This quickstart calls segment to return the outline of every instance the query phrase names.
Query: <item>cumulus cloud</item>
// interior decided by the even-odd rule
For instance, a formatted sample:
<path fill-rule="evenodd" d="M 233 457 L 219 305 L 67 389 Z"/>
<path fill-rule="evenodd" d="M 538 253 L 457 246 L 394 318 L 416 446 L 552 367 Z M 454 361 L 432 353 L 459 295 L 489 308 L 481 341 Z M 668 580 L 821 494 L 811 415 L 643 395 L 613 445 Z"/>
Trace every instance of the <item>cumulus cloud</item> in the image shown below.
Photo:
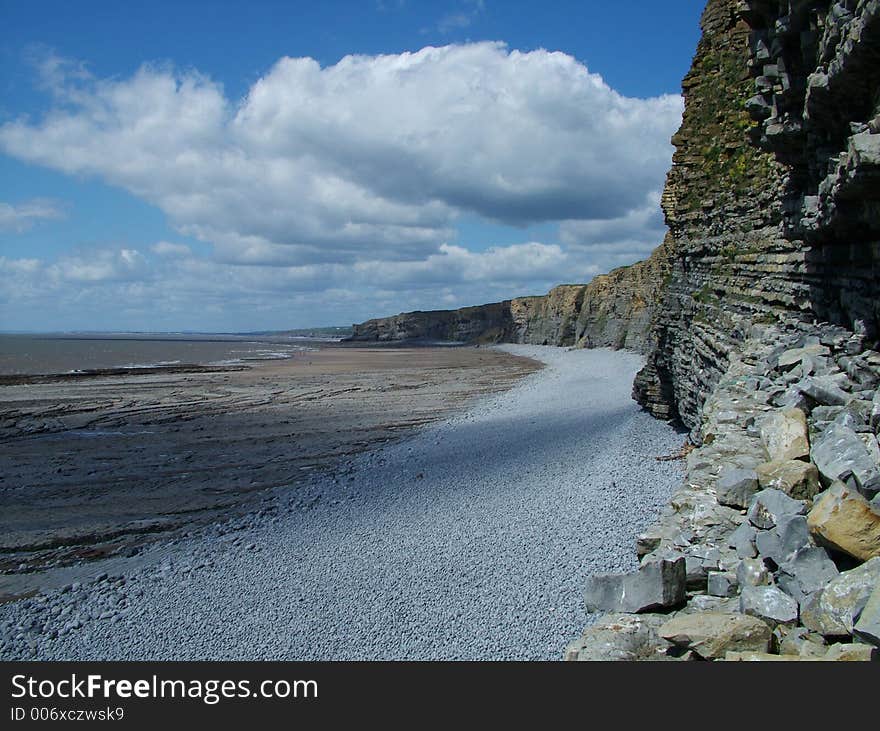
<path fill-rule="evenodd" d="M 499 43 L 475 43 L 386 56 L 350 56 L 324 69 L 311 58 L 284 58 L 252 86 L 244 100 L 229 100 L 219 85 L 202 75 L 146 66 L 127 79 L 84 79 L 79 67 L 69 86 L 77 93 L 59 94 L 57 106 L 36 123 L 23 118 L 0 126 L 0 149 L 14 157 L 70 173 L 90 175 L 124 188 L 161 208 L 181 232 L 214 244 L 225 260 L 282 265 L 424 259 L 454 237 L 454 221 L 464 212 L 512 226 L 559 220 L 609 219 L 628 215 L 662 179 L 671 157 L 669 139 L 681 115 L 681 99 L 674 95 L 645 100 L 623 97 L 571 57 L 561 53 L 510 51 Z M 64 89 L 65 63 L 49 64 L 53 87 Z"/>
<path fill-rule="evenodd" d="M 569 249 L 589 252 L 596 262 L 602 264 L 604 269 L 631 263 L 651 252 L 664 238 L 666 228 L 660 205 L 660 190 L 647 194 L 642 205 L 629 211 L 623 216 L 603 220 L 563 221 L 560 226 L 560 242 Z"/>
<path fill-rule="evenodd" d="M 282 58 L 239 99 L 229 99 L 220 84 L 201 74 L 145 65 L 128 78 L 96 79 L 82 64 L 48 55 L 37 65 L 54 104 L 41 119 L 20 118 L 0 125 L 0 150 L 21 160 L 121 187 L 162 210 L 178 234 L 211 245 L 209 257 L 173 240 L 68 253 L 53 259 L 0 259 L 0 288 L 0 304 L 17 317 L 25 305 L 48 314 L 130 312 L 167 319 L 170 327 L 279 327 L 347 322 L 401 310 L 459 306 L 543 291 L 562 281 L 588 281 L 592 275 L 646 255 L 664 236 L 658 196 L 671 156 L 670 136 L 680 121 L 682 102 L 678 96 L 639 99 L 622 96 L 575 59 L 562 53 L 512 51 L 498 43 L 473 43 L 384 56 L 350 56 L 327 68 L 308 58 Z M 27 205 L 0 204 L 0 228 L 18 230 L 63 213 L 57 204 L 31 200 Z M 458 238 L 457 225 L 463 219 L 497 224 L 507 243 L 478 250 Z M 558 237 L 536 242 L 521 228 L 536 224 L 545 232 L 558 226 Z"/>
<path fill-rule="evenodd" d="M 184 258 L 192 255 L 192 251 L 189 246 L 165 241 L 159 241 L 150 248 L 152 252 L 160 256 L 172 258 Z"/>
<path fill-rule="evenodd" d="M 32 228 L 35 224 L 45 220 L 60 219 L 65 217 L 65 211 L 59 202 L 48 199 L 34 199 L 15 205 L 0 201 L 0 231 L 11 231 L 17 233 L 22 233 Z"/>

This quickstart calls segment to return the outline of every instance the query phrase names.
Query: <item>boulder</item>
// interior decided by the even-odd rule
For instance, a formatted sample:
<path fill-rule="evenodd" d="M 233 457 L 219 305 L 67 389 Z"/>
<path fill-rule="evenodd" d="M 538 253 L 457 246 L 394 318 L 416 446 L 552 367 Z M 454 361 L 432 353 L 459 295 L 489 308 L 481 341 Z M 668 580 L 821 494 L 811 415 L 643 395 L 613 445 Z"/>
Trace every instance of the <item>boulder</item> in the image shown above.
<path fill-rule="evenodd" d="M 783 591 L 796 600 L 799 604 L 803 602 L 813 593 L 822 589 L 831 581 L 839 575 L 837 567 L 823 548 L 807 546 L 801 549 L 787 560 L 779 565 L 779 571 L 777 575 L 777 584 Z"/>
<path fill-rule="evenodd" d="M 751 523 L 758 528 L 767 530 L 774 527 L 782 517 L 804 514 L 807 509 L 802 502 L 791 498 L 781 491 L 770 489 L 766 489 L 757 493 L 754 498 L 749 509 L 748 518 Z"/>
<path fill-rule="evenodd" d="M 670 620 L 660 627 L 658 632 L 661 637 L 678 646 L 692 651 L 706 659 L 722 658 L 729 651 L 751 651 L 764 652 L 768 650 L 771 638 L 771 631 L 767 624 L 755 618 L 739 614 L 706 612 L 693 614 L 681 614 Z"/>
<path fill-rule="evenodd" d="M 843 572 L 829 583 L 825 588 L 811 595 L 801 606 L 801 621 L 804 626 L 828 637 L 843 637 L 853 633 L 855 620 L 860 614 L 880 582 L 880 558 L 875 558 L 850 571 Z"/>
<path fill-rule="evenodd" d="M 760 488 L 778 490 L 797 500 L 809 500 L 822 490 L 818 470 L 814 464 L 800 460 L 770 461 L 757 466 L 755 470 Z"/>
<path fill-rule="evenodd" d="M 759 555 L 763 558 L 768 558 L 778 565 L 784 562 L 797 551 L 810 545 L 810 538 L 806 518 L 800 515 L 793 516 L 783 516 L 774 528 L 767 531 L 761 531 L 756 534 L 755 544 Z"/>
<path fill-rule="evenodd" d="M 840 482 L 834 482 L 830 488 L 819 496 L 807 518 L 809 530 L 818 543 L 846 553 L 860 560 L 866 560 L 880 556 L 880 511 L 873 506 L 861 495 Z"/>
<path fill-rule="evenodd" d="M 847 481 L 847 477 L 851 474 L 860 490 L 870 499 L 880 490 L 880 469 L 872 457 L 864 442 L 853 429 L 834 422 L 815 439 L 811 452 L 811 456 L 826 484 L 839 480 Z"/>
<path fill-rule="evenodd" d="M 748 523 L 742 523 L 728 538 L 728 546 L 736 550 L 737 557 L 741 559 L 754 558 L 757 554 L 755 542 L 757 532 L 755 528 Z"/>
<path fill-rule="evenodd" d="M 796 624 L 798 619 L 798 606 L 797 602 L 774 586 L 743 586 L 740 596 L 740 609 L 743 613 L 760 619 L 772 625 L 783 624 Z"/>
<path fill-rule="evenodd" d="M 719 597 L 729 597 L 736 596 L 739 589 L 739 585 L 735 573 L 729 572 L 709 572 L 707 583 L 707 592 L 710 596 Z"/>
<path fill-rule="evenodd" d="M 878 583 L 871 594 L 862 610 L 854 627 L 854 633 L 857 637 L 880 648 L 880 583 Z"/>
<path fill-rule="evenodd" d="M 602 617 L 594 624 L 586 629 L 581 637 L 567 645 L 564 657 L 566 661 L 627 661 L 663 659 L 670 645 L 658 635 L 657 630 L 668 618 L 662 615 L 642 614 L 614 614 Z"/>
<path fill-rule="evenodd" d="M 758 559 L 744 559 L 738 566 L 736 570 L 737 581 L 740 587 L 768 585 L 771 581 L 770 575 L 762 560 Z"/>
<path fill-rule="evenodd" d="M 877 660 L 877 653 L 875 648 L 869 645 L 859 643 L 845 644 L 838 643 L 830 646 L 827 650 L 823 659 L 827 661 L 848 662 L 868 662 Z"/>
<path fill-rule="evenodd" d="M 673 560 L 663 559 L 644 563 L 637 572 L 623 575 L 616 574 L 600 575 L 588 578 L 584 594 L 587 613 L 599 611 L 610 612 L 640 613 L 657 609 L 673 607 L 682 604 L 686 598 L 686 568 L 684 556 Z"/>
<path fill-rule="evenodd" d="M 852 397 L 840 388 L 834 380 L 827 376 L 825 377 L 808 377 L 801 381 L 797 386 L 800 392 L 806 396 L 812 401 L 820 405 L 835 406 L 842 406 L 847 404 Z"/>
<path fill-rule="evenodd" d="M 789 408 L 771 413 L 762 422 L 760 432 L 762 440 L 771 459 L 775 461 L 794 460 L 808 458 L 810 453 L 810 446 L 806 415 L 798 408 Z"/>
<path fill-rule="evenodd" d="M 778 638 L 779 653 L 783 655 L 808 656 L 824 656 L 827 650 L 824 637 L 803 627 L 778 627 L 775 633 Z"/>
<path fill-rule="evenodd" d="M 716 483 L 716 496 L 719 503 L 730 507 L 743 508 L 748 506 L 759 488 L 758 477 L 754 469 L 742 469 L 728 466 L 723 469 Z"/>
<path fill-rule="evenodd" d="M 791 349 L 784 352 L 778 357 L 777 366 L 780 370 L 788 370 L 800 364 L 805 356 L 826 356 L 830 355 L 830 348 L 820 344 L 818 345 L 811 345 L 800 348 Z"/>

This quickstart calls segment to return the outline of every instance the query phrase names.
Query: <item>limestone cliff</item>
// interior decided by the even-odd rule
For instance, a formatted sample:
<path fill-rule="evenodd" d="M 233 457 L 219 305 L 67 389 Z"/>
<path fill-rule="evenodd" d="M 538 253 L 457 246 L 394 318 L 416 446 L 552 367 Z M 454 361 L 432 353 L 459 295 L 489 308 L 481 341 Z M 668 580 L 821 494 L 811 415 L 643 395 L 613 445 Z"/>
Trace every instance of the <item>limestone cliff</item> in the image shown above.
<path fill-rule="evenodd" d="M 657 416 L 681 418 L 690 427 L 698 426 L 701 408 L 753 324 L 795 317 L 805 321 L 826 320 L 863 331 L 870 339 L 876 336 L 880 181 L 880 137 L 877 132 L 880 25 L 880 2 L 860 0 L 843 3 L 710 0 L 702 17 L 703 33 L 692 67 L 683 84 L 686 104 L 682 127 L 673 139 L 676 150 L 662 203 L 668 226 L 669 284 L 662 296 L 652 336 L 657 344 L 633 389 L 637 399 Z"/>
<path fill-rule="evenodd" d="M 509 301 L 453 310 L 402 313 L 391 317 L 374 319 L 360 324 L 353 325 L 353 334 L 348 340 L 354 342 L 389 342 L 410 340 L 489 343 L 509 341 L 513 330 Z"/>
<path fill-rule="evenodd" d="M 455 310 L 406 313 L 353 325 L 352 342 L 385 342 L 415 340 L 428 340 L 466 342 L 508 342 L 562 346 L 623 348 L 646 353 L 650 346 L 649 332 L 656 303 L 665 281 L 668 257 L 665 246 L 660 246 L 648 260 L 598 276 L 588 284 L 559 285 L 546 295 L 517 298 L 503 302 Z"/>

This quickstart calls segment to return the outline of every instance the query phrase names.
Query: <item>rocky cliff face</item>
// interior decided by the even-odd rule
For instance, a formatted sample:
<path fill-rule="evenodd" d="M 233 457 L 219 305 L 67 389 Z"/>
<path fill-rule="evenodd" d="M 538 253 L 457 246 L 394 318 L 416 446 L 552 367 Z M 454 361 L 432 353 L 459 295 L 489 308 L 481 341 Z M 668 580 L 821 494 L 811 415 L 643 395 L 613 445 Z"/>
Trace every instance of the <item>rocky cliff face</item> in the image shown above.
<path fill-rule="evenodd" d="M 877 347 L 880 209 L 880 0 L 752 0 L 710 0 L 703 17 L 704 36 L 685 84 L 686 109 L 662 205 L 671 231 L 667 239 L 669 278 L 656 309 L 652 351 L 634 389 L 636 397 L 659 417 L 681 416 L 699 447 L 687 453 L 686 479 L 654 526 L 638 537 L 639 570 L 630 574 L 591 577 L 585 592 L 587 611 L 612 611 L 567 647 L 568 660 L 877 660 L 880 655 L 880 357 Z"/>
<path fill-rule="evenodd" d="M 402 313 L 391 317 L 374 319 L 353 326 L 353 334 L 348 340 L 354 342 L 389 342 L 413 340 L 483 343 L 508 342 L 514 330 L 509 301 L 453 310 Z"/>
<path fill-rule="evenodd" d="M 662 203 L 669 229 L 669 284 L 662 296 L 652 336 L 657 343 L 635 385 L 634 396 L 658 417 L 680 417 L 690 428 L 699 425 L 701 407 L 753 326 L 794 317 L 804 321 L 827 320 L 861 332 L 869 341 L 876 337 L 878 268 L 880 138 L 877 133 L 880 20 L 879 2 L 798 2 L 710 0 L 702 20 L 704 33 L 691 70 L 683 84 L 687 104 L 681 129 L 673 139 L 676 151 Z"/>
<path fill-rule="evenodd" d="M 516 298 L 508 301 L 457 310 L 407 313 L 354 325 L 351 342 L 385 342 L 415 340 L 433 340 L 478 343 L 508 342 L 562 346 L 625 348 L 639 352 L 647 352 L 650 346 L 649 332 L 656 304 L 665 281 L 668 257 L 665 247 L 661 246 L 648 260 L 597 277 L 588 284 L 560 285 L 546 295 Z"/>

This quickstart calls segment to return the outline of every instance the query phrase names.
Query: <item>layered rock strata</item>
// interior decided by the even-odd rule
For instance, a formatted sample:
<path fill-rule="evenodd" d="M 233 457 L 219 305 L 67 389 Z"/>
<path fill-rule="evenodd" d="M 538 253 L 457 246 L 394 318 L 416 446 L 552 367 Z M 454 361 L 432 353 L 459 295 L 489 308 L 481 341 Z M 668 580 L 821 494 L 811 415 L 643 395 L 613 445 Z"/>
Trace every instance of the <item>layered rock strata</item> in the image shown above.
<path fill-rule="evenodd" d="M 678 416 L 691 428 L 699 427 L 701 408 L 754 322 L 774 322 L 794 316 L 806 322 L 828 321 L 861 333 L 872 343 L 877 339 L 880 227 L 880 2 L 873 0 L 793 2 L 710 0 L 702 20 L 704 33 L 691 70 L 683 83 L 686 105 L 682 127 L 673 140 L 676 150 L 662 203 L 669 229 L 670 279 L 658 308 L 653 336 L 657 344 L 635 386 L 635 397 L 655 414 L 664 418 Z"/>
<path fill-rule="evenodd" d="M 350 340 L 356 342 L 390 342 L 429 340 L 473 343 L 502 342 L 559 346 L 624 348 L 645 353 L 651 347 L 650 332 L 656 303 L 665 281 L 668 256 L 662 245 L 645 261 L 598 276 L 588 284 L 560 285 L 544 296 L 514 298 L 505 302 L 454 310 L 407 313 L 354 325 Z"/>

